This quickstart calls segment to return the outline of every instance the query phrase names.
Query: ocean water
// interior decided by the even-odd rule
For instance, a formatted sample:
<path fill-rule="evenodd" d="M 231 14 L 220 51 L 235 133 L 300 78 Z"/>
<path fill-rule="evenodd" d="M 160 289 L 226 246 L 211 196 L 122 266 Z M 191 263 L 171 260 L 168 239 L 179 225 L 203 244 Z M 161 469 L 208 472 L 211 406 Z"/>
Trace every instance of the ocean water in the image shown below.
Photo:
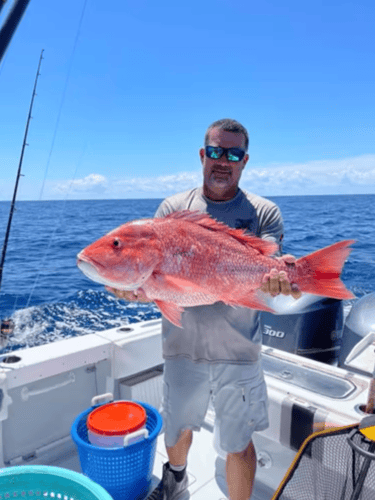
<path fill-rule="evenodd" d="M 159 310 L 152 304 L 128 303 L 117 299 L 105 291 L 104 287 L 89 280 L 76 267 L 76 256 L 79 251 L 112 229 L 130 220 L 152 217 L 162 200 L 138 200 L 43 201 L 35 202 L 18 202 L 12 225 L 0 294 L 0 317 L 11 316 L 15 323 L 15 333 L 6 348 L 0 349 L 2 353 L 29 346 L 33 346 L 126 324 L 160 317 Z M 271 197 L 280 207 L 285 222 L 284 251 L 298 257 L 343 239 L 353 239 L 357 241 L 341 276 L 346 285 L 358 298 L 375 290 L 375 226 L 374 217 L 375 195 L 337 195 L 339 196 Z M 0 246 L 3 242 L 10 206 L 10 202 L 0 202 Z"/>

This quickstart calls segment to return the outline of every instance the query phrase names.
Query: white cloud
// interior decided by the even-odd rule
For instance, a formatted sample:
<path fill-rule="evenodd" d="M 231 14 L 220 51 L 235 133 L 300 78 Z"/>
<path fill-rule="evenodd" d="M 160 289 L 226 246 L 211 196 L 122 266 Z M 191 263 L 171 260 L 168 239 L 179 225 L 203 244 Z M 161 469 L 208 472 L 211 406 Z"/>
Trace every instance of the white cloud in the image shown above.
<path fill-rule="evenodd" d="M 246 190 L 265 195 L 282 195 L 305 194 L 375 193 L 375 155 L 364 155 L 351 158 L 336 160 L 324 160 L 293 164 L 271 164 L 264 166 L 255 166 L 248 164 L 244 171 L 239 185 Z M 99 198 L 140 198 L 163 197 L 202 185 L 202 172 L 200 171 L 182 172 L 170 175 L 149 177 L 136 177 L 128 179 L 111 179 L 99 174 L 92 173 L 84 178 L 50 183 L 50 193 L 63 194 L 74 198 L 86 198 L 90 197 Z"/>
<path fill-rule="evenodd" d="M 100 192 L 106 189 L 108 182 L 107 178 L 102 175 L 93 173 L 89 175 L 84 178 L 65 181 L 56 182 L 53 187 L 56 192 L 63 193 L 86 192 Z"/>
<path fill-rule="evenodd" d="M 115 188 L 115 192 L 122 193 L 130 192 L 135 190 L 142 193 L 159 192 L 162 194 L 169 192 L 176 192 L 190 189 L 202 183 L 202 177 L 201 172 L 183 172 L 176 174 L 164 176 L 142 178 L 142 177 L 125 180 L 119 180 L 113 187 Z"/>
<path fill-rule="evenodd" d="M 48 183 L 47 191 L 56 195 L 64 195 L 75 198 L 89 197 L 95 194 L 99 198 L 144 197 L 160 197 L 180 191 L 187 190 L 201 184 L 201 172 L 183 172 L 177 174 L 164 176 L 150 177 L 137 177 L 129 179 L 109 179 L 99 174 L 91 174 L 81 179 L 62 181 L 56 181 Z"/>
<path fill-rule="evenodd" d="M 320 188 L 328 189 L 329 187 L 333 193 L 338 188 L 339 190 L 346 187 L 350 194 L 350 186 L 354 189 L 367 187 L 371 193 L 375 191 L 375 155 L 366 155 L 357 157 L 338 160 L 328 160 L 314 161 L 298 164 L 274 164 L 264 167 L 254 167 L 248 166 L 245 170 L 242 177 L 242 184 L 245 189 L 260 190 L 268 189 L 273 194 L 293 194 L 293 188 L 299 188 L 307 193 L 314 191 L 317 195 Z"/>

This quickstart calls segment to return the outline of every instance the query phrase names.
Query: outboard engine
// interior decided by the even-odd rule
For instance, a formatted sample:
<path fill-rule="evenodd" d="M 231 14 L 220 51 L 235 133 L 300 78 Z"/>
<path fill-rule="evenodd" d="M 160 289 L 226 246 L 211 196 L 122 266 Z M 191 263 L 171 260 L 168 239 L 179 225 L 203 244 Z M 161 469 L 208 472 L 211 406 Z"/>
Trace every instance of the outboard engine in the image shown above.
<path fill-rule="evenodd" d="M 346 358 L 355 345 L 365 337 L 369 332 L 375 332 L 375 292 L 373 292 L 360 298 L 352 307 L 346 319 L 342 339 L 342 346 L 339 358 L 339 366 L 344 367 L 344 362 Z"/>
<path fill-rule="evenodd" d="M 341 300 L 321 297 L 305 293 L 300 299 L 296 300 L 291 297 L 279 296 L 267 301 L 268 305 L 274 309 L 276 314 L 261 311 L 260 320 L 263 337 L 263 345 L 268 346 L 329 364 L 337 364 L 340 350 L 343 324 L 343 306 Z"/>

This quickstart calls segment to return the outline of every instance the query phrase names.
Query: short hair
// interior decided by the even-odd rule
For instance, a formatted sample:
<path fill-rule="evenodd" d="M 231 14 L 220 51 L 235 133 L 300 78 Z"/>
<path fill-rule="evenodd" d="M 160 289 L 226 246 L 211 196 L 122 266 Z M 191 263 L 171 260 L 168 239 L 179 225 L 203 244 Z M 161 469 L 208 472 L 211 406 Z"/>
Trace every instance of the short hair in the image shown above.
<path fill-rule="evenodd" d="M 209 139 L 209 135 L 212 129 L 216 128 L 227 132 L 240 133 L 244 135 L 245 141 L 245 150 L 248 151 L 249 141 L 249 136 L 247 131 L 245 127 L 237 121 L 232 119 L 227 118 L 225 119 L 221 119 L 214 122 L 209 126 L 206 132 L 204 140 L 204 145 L 207 146 Z"/>

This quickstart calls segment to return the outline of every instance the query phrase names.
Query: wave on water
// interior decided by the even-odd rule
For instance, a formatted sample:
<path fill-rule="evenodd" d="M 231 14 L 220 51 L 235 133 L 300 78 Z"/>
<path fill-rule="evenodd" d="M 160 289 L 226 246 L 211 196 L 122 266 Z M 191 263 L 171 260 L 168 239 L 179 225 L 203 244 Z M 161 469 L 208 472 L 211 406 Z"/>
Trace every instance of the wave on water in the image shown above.
<path fill-rule="evenodd" d="M 10 337 L 6 346 L 0 348 L 0 354 L 5 354 L 19 349 L 37 346 L 69 338 L 85 335 L 142 321 L 158 319 L 162 316 L 155 303 L 145 304 L 118 300 L 112 295 L 106 292 L 88 289 L 84 291 L 79 291 L 66 301 L 37 305 L 15 311 L 11 317 L 15 325 L 14 334 Z M 356 295 L 355 299 L 344 301 L 344 317 L 347 316 L 352 306 L 358 299 L 372 291 L 372 290 L 357 286 L 348 287 Z"/>
<path fill-rule="evenodd" d="M 15 324 L 14 333 L 9 339 L 7 346 L 0 349 L 0 353 L 4 354 L 17 349 L 36 346 L 54 342 L 60 340 L 83 335 L 142 321 L 160 318 L 161 314 L 157 307 L 153 304 L 131 303 L 120 300 L 103 291 L 86 290 L 78 292 L 66 301 L 33 306 L 15 311 L 11 317 Z"/>

